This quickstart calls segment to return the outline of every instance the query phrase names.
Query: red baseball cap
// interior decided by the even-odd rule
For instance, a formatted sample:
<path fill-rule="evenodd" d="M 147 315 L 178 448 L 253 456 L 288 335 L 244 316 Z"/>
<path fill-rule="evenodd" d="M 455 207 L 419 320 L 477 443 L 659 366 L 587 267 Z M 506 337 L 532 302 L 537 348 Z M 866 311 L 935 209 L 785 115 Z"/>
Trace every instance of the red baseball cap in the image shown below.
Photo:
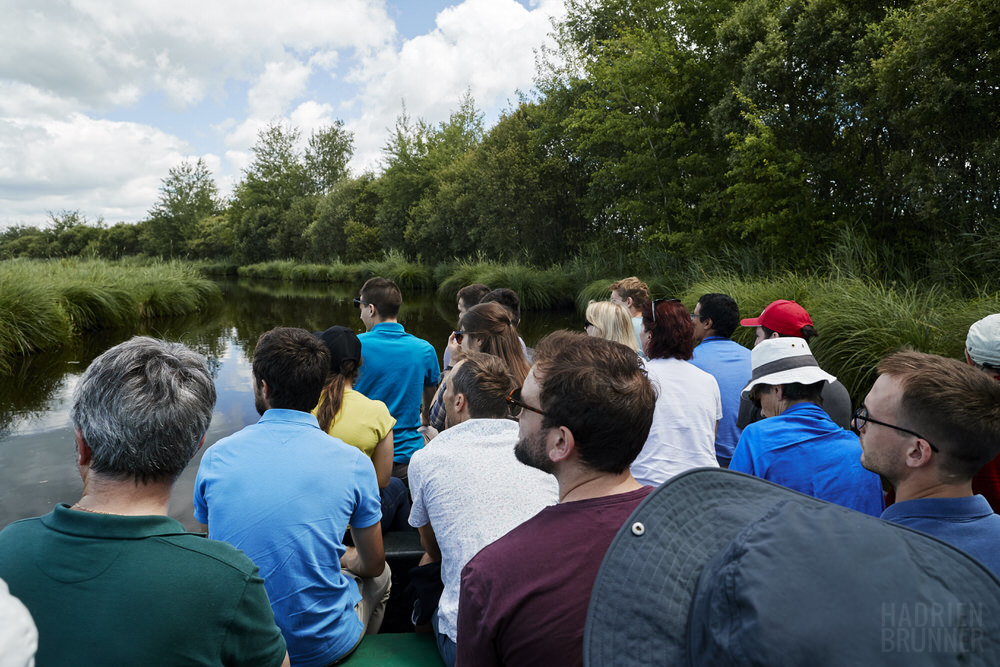
<path fill-rule="evenodd" d="M 739 323 L 743 326 L 752 327 L 761 326 L 785 336 L 801 337 L 801 329 L 807 325 L 811 326 L 813 323 L 807 311 L 794 301 L 786 300 L 777 300 L 768 305 L 763 311 L 759 317 L 755 318 L 742 319 Z"/>

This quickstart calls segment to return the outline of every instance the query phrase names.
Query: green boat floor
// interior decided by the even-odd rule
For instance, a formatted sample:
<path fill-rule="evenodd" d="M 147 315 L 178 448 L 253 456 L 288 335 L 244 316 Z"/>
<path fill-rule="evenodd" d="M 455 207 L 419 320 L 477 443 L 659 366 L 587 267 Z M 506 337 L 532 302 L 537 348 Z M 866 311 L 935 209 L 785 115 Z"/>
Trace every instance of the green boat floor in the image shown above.
<path fill-rule="evenodd" d="M 365 666 L 391 667 L 395 666 L 418 667 L 442 667 L 443 663 L 438 653 L 433 633 L 418 634 L 408 633 L 377 634 L 365 637 L 356 651 L 344 664 L 352 667 Z"/>

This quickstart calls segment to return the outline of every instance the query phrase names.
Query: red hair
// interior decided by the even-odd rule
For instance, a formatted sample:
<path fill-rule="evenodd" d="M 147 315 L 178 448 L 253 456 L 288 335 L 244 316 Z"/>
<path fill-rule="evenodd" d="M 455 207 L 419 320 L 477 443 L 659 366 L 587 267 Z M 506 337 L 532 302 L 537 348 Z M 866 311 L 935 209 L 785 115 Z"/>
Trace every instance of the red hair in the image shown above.
<path fill-rule="evenodd" d="M 643 328 L 652 335 L 646 352 L 650 359 L 663 358 L 675 358 L 688 361 L 692 356 L 694 347 L 693 334 L 694 327 L 689 313 L 682 303 L 676 300 L 667 300 L 655 304 L 647 303 L 642 307 L 643 317 Z M 652 315 L 654 305 L 656 309 L 655 322 Z"/>

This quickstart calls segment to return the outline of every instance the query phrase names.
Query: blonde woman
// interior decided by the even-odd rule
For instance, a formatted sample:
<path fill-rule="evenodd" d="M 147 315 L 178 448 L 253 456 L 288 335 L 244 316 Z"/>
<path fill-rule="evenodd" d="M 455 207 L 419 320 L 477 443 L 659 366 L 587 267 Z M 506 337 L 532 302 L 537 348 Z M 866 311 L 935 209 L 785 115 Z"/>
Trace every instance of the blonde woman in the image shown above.
<path fill-rule="evenodd" d="M 588 335 L 598 337 L 622 344 L 639 353 L 638 345 L 632 324 L 631 317 L 626 307 L 618 303 L 610 301 L 592 301 L 588 305 L 586 311 L 586 323 L 585 330 Z"/>

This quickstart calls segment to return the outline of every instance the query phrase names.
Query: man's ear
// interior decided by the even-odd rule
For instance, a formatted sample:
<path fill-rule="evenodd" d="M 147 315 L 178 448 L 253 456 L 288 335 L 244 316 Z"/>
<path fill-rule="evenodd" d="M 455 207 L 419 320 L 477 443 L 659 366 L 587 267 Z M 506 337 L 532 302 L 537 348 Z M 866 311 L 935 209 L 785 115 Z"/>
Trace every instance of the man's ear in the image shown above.
<path fill-rule="evenodd" d="M 779 384 L 774 386 L 772 390 L 776 392 L 776 398 L 780 403 L 784 398 L 784 386 Z"/>
<path fill-rule="evenodd" d="M 968 364 L 972 366 L 976 366 L 975 362 L 972 359 L 969 353 L 967 347 L 964 351 L 965 358 Z"/>
<path fill-rule="evenodd" d="M 77 427 L 74 431 L 77 455 L 77 462 L 80 467 L 88 467 L 92 458 L 92 450 L 86 442 L 80 430 Z"/>
<path fill-rule="evenodd" d="M 561 426 L 550 430 L 547 443 L 547 453 L 550 460 L 554 462 L 559 462 L 567 460 L 575 451 L 575 439 L 571 431 L 566 426 Z"/>
<path fill-rule="evenodd" d="M 467 408 L 467 400 L 464 394 L 459 393 L 454 396 L 454 405 L 456 413 L 460 413 L 464 412 Z"/>
<path fill-rule="evenodd" d="M 913 443 L 907 449 L 905 455 L 905 462 L 908 468 L 919 468 L 928 465 L 931 461 L 933 454 L 928 442 L 921 438 L 916 438 Z"/>

